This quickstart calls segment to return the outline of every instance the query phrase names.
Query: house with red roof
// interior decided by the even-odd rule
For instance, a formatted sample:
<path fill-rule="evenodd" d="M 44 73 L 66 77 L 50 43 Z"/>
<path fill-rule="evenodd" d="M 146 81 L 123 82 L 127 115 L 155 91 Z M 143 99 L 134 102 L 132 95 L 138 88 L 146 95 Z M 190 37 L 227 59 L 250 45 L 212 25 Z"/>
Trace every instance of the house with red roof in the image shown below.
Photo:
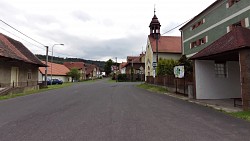
<path fill-rule="evenodd" d="M 244 110 L 250 109 L 250 23 L 250 0 L 217 0 L 209 6 L 181 28 L 182 36 L 183 53 L 188 57 L 194 61 L 194 84 L 193 95 L 195 99 L 240 99 L 243 101 L 239 101 L 238 105 L 242 105 Z"/>
<path fill-rule="evenodd" d="M 100 77 L 101 77 L 101 73 L 99 67 L 97 65 L 93 64 L 87 64 L 86 62 L 85 66 L 86 64 L 86 78 L 89 79 L 96 79 Z"/>
<path fill-rule="evenodd" d="M 128 79 L 131 79 L 131 75 L 135 75 L 133 77 L 134 80 L 142 80 L 142 78 L 144 81 L 145 63 L 145 55 L 146 54 L 142 53 L 138 56 L 127 56 L 127 60 L 126 64 L 125 64 L 122 66 L 124 71 L 125 71 L 125 74 L 127 74 Z M 143 76 L 143 78 L 141 77 Z"/>
<path fill-rule="evenodd" d="M 176 60 L 180 59 L 181 55 L 182 55 L 181 42 L 181 37 L 175 36 L 161 36 L 160 33 L 160 23 L 155 13 L 149 26 L 150 28 L 150 35 L 148 36 L 146 48 L 145 61 L 145 75 L 148 76 L 153 76 L 154 74 L 154 69 L 155 71 L 153 64 L 155 64 L 156 65 L 159 59 L 159 58 L 166 59 L 171 59 Z"/>
<path fill-rule="evenodd" d="M 54 79 L 58 79 L 63 81 L 64 82 L 71 82 L 71 77 L 66 74 L 70 71 L 66 66 L 65 66 L 61 64 L 54 63 L 48 62 L 47 65 L 48 65 L 48 69 L 47 73 L 48 77 L 48 80 Z M 45 67 L 39 67 L 39 71 L 38 75 L 39 81 L 45 81 Z M 45 61 L 41 61 L 44 63 L 45 65 Z"/>
<path fill-rule="evenodd" d="M 20 42 L 9 37 L 1 33 L 0 34 L 0 83 L 0 87 L 24 87 L 37 88 L 38 84 L 38 68 L 41 67 L 45 67 L 45 65 L 30 51 Z"/>
<path fill-rule="evenodd" d="M 63 65 L 64 65 L 69 69 L 74 69 L 72 68 L 78 69 L 78 70 L 81 75 L 80 80 L 86 80 L 87 76 L 86 78 L 86 70 L 87 72 L 86 64 L 83 62 L 64 62 Z"/>
<path fill-rule="evenodd" d="M 119 69 L 120 73 L 122 74 L 126 74 L 126 66 L 127 62 L 122 62 L 121 64 L 120 62 Z"/>

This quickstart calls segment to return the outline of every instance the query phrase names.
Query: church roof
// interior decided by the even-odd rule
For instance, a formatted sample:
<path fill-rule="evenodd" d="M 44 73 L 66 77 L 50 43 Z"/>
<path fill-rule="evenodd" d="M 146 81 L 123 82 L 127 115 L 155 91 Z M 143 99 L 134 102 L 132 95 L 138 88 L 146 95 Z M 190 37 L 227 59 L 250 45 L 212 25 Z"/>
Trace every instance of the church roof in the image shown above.
<path fill-rule="evenodd" d="M 181 45 L 181 37 L 177 36 L 160 36 L 160 39 L 158 41 L 158 52 L 161 53 L 180 53 L 182 52 Z M 153 52 L 156 52 L 156 39 L 153 38 L 153 37 L 149 35 L 149 37 L 148 35 L 149 41 L 151 45 Z"/>

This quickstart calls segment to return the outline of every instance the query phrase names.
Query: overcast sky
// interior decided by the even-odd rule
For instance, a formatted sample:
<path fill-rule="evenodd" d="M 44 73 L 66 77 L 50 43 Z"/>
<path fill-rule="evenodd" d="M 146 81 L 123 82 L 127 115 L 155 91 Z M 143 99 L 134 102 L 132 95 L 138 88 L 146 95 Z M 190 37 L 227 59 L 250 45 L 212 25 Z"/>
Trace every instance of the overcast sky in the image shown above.
<path fill-rule="evenodd" d="M 156 14 L 161 24 L 161 34 L 184 22 L 198 14 L 204 9 L 214 2 L 216 0 L 0 0 L 0 19 L 41 43 L 50 47 L 54 44 L 63 43 L 65 46 L 54 46 L 54 56 L 67 57 L 74 57 L 86 59 L 107 61 L 105 60 L 118 58 L 118 62 L 124 61 L 126 56 L 139 55 L 145 49 L 148 33 L 149 35 L 149 25 L 154 13 L 154 5 L 156 5 Z M 23 44 L 35 54 L 45 54 L 45 48 L 41 45 L 22 35 L 4 24 L 0 21 L 0 32 L 22 42 Z M 180 31 L 177 29 L 164 35 L 166 36 L 180 36 Z"/>

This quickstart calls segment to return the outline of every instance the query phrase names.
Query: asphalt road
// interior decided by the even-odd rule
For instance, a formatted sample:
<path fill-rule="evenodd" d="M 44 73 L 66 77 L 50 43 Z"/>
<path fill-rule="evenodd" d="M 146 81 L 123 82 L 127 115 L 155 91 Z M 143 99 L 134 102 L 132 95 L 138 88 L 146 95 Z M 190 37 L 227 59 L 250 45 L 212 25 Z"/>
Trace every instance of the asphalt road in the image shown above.
<path fill-rule="evenodd" d="M 95 82 L 79 84 L 64 88 L 12 99 L 0 101 L 0 141 L 250 141 L 250 123 L 242 120 L 231 117 L 215 110 L 173 98 L 161 94 L 157 94 L 135 87 L 136 83 L 110 83 L 105 80 Z"/>

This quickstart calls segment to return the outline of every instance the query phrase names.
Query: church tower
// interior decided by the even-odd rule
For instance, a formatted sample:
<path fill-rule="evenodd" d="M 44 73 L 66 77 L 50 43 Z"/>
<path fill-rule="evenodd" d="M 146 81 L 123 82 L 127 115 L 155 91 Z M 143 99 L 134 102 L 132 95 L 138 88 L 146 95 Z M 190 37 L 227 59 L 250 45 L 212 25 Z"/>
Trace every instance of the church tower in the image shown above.
<path fill-rule="evenodd" d="M 161 26 L 159 21 L 155 13 L 156 12 L 154 8 L 154 15 L 151 22 L 149 26 L 150 28 L 150 36 L 151 36 L 155 39 L 159 39 L 160 35 L 160 28 Z"/>

